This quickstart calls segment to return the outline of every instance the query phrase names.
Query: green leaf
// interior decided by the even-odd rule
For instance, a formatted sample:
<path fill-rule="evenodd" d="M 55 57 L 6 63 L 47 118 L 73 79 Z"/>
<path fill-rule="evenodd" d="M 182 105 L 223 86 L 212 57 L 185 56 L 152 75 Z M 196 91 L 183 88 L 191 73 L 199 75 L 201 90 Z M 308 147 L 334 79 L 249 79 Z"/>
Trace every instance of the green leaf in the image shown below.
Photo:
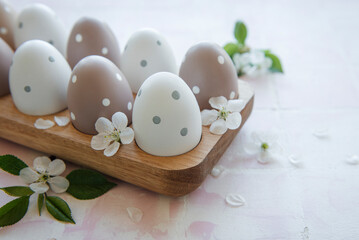
<path fill-rule="evenodd" d="M 68 187 L 67 192 L 77 199 L 85 200 L 92 199 L 96 198 L 104 194 L 117 184 L 110 182 L 101 174 L 97 172 L 92 170 L 83 169 L 79 169 L 71 172 L 66 178 L 69 180 L 70 184 L 69 189 Z"/>
<path fill-rule="evenodd" d="M 272 72 L 278 72 L 283 73 L 283 71 L 280 60 L 279 59 L 277 56 L 271 53 L 269 52 L 271 51 L 263 51 L 265 52 L 265 56 L 271 59 L 272 61 L 272 65 L 269 70 Z"/>
<path fill-rule="evenodd" d="M 62 199 L 58 197 L 54 196 L 49 196 L 45 198 L 46 207 L 49 213 L 56 219 L 63 222 L 71 223 L 75 224 L 75 222 L 72 217 L 71 215 L 71 211 L 67 203 Z"/>
<path fill-rule="evenodd" d="M 29 203 L 29 196 L 22 196 L 24 197 L 17 198 L 0 208 L 0 227 L 3 227 L 15 224 L 23 218 L 27 211 Z"/>
<path fill-rule="evenodd" d="M 38 208 L 39 216 L 41 216 L 41 212 L 43 207 L 44 201 L 44 194 L 39 194 L 38 197 Z"/>
<path fill-rule="evenodd" d="M 30 196 L 34 193 L 29 187 L 21 186 L 14 186 L 12 187 L 8 187 L 0 188 L 2 190 L 6 193 L 11 196 L 19 197 L 26 196 Z"/>
<path fill-rule="evenodd" d="M 5 171 L 11 174 L 15 175 L 19 175 L 21 169 L 28 167 L 27 164 L 26 164 L 18 158 L 12 155 L 2 155 L 4 156 L 0 156 L 0 168 Z"/>
<path fill-rule="evenodd" d="M 240 48 L 238 44 L 233 43 L 229 43 L 227 44 L 223 47 L 226 52 L 227 52 L 230 57 L 232 57 L 234 54 L 239 52 Z"/>
<path fill-rule="evenodd" d="M 234 31 L 234 35 L 238 42 L 240 44 L 244 46 L 245 45 L 245 41 L 247 36 L 247 29 L 245 25 L 242 21 L 237 21 L 235 25 Z"/>

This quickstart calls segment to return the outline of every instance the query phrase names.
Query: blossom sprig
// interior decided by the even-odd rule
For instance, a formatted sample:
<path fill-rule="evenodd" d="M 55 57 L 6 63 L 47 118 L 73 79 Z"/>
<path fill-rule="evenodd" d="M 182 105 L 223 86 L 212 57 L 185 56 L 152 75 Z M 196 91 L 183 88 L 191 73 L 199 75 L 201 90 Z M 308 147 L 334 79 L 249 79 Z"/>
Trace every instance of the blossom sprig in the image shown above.
<path fill-rule="evenodd" d="M 220 135 L 225 133 L 229 129 L 237 129 L 241 125 L 242 119 L 240 112 L 242 111 L 245 106 L 244 101 L 240 99 L 226 101 L 228 100 L 225 97 L 221 96 L 219 97 L 213 97 L 209 99 L 210 106 L 215 109 L 209 110 L 206 109 L 201 112 L 202 125 L 206 126 L 211 125 L 209 129 L 211 133 Z"/>
<path fill-rule="evenodd" d="M 60 159 L 56 159 L 52 161 L 48 156 L 34 158 L 33 169 L 17 157 L 10 155 L 4 155 L 0 157 L 0 169 L 12 174 L 20 177 L 28 186 L 21 186 L 1 187 L 0 189 L 9 195 L 17 198 L 11 201 L 0 208 L 0 227 L 3 227 L 15 224 L 23 218 L 27 212 L 31 196 L 37 193 L 38 197 L 37 204 L 39 215 L 41 215 L 42 209 L 46 206 L 47 211 L 57 220 L 62 222 L 75 224 L 75 220 L 73 219 L 69 205 L 61 198 L 57 196 L 50 196 L 48 192 L 50 188 L 55 193 L 62 193 L 66 192 L 78 199 L 84 200 L 97 198 L 105 193 L 117 184 L 107 181 L 105 177 L 99 173 L 91 170 L 83 169 L 74 170 L 65 177 L 60 176 L 66 169 L 65 163 Z"/>
<path fill-rule="evenodd" d="M 279 58 L 269 50 L 252 49 L 246 44 L 247 32 L 247 28 L 243 21 L 237 21 L 234 30 L 234 34 L 236 42 L 227 43 L 224 48 L 231 58 L 236 68 L 238 76 L 247 74 L 248 75 L 255 76 L 260 74 L 264 74 L 268 72 L 278 72 L 283 73 L 283 69 Z"/>
<path fill-rule="evenodd" d="M 113 156 L 118 150 L 121 144 L 129 144 L 133 141 L 134 137 L 134 132 L 132 128 L 128 127 L 127 128 L 128 122 L 127 116 L 121 112 L 116 112 L 112 117 L 112 122 L 106 118 L 101 117 L 97 120 L 95 124 L 95 128 L 98 134 L 92 137 L 91 143 L 91 147 L 95 150 L 104 150 L 104 155 L 108 157 Z"/>

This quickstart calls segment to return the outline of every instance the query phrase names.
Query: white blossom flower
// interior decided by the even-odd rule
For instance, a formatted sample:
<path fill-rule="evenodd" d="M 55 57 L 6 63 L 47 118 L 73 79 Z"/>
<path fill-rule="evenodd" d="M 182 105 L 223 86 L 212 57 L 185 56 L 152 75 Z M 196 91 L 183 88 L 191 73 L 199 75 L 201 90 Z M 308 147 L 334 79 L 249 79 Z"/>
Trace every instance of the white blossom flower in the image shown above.
<path fill-rule="evenodd" d="M 222 96 L 218 97 L 213 97 L 209 99 L 209 103 L 213 109 L 209 110 L 206 109 L 201 112 L 202 121 L 202 125 L 206 126 L 210 124 L 210 132 L 221 135 L 225 133 L 228 129 L 232 129 L 230 130 L 236 129 L 241 125 L 242 119 L 240 112 L 245 106 L 244 101 L 239 99 L 226 101 L 228 100 L 225 97 Z"/>
<path fill-rule="evenodd" d="M 66 191 L 69 186 L 69 181 L 65 177 L 59 176 L 64 172 L 66 168 L 65 164 L 62 160 L 58 159 L 51 161 L 49 157 L 44 156 L 42 157 L 38 157 L 34 159 L 33 166 L 35 170 L 29 167 L 24 168 L 20 172 L 20 177 L 25 183 L 30 185 L 31 190 L 37 193 L 44 193 L 48 191 L 49 185 L 54 192 L 58 193 L 62 193 Z"/>
<path fill-rule="evenodd" d="M 101 117 L 96 121 L 95 126 L 96 129 L 99 134 L 92 137 L 91 143 L 91 147 L 95 150 L 105 150 L 104 155 L 108 157 L 113 156 L 117 152 L 119 148 L 121 143 L 124 144 L 129 144 L 133 141 L 134 137 L 134 132 L 131 127 L 127 127 L 128 121 L 127 116 L 121 112 L 116 112 L 112 117 L 112 122 L 106 118 Z"/>
<path fill-rule="evenodd" d="M 258 75 L 265 74 L 269 69 L 272 65 L 272 61 L 270 58 L 266 57 L 264 52 L 260 50 L 255 50 L 241 54 L 237 53 L 233 55 L 233 61 L 235 66 L 238 73 L 242 73 L 253 76 Z"/>
<path fill-rule="evenodd" d="M 272 161 L 279 157 L 280 152 L 281 148 L 277 140 L 277 136 L 273 134 L 269 133 L 261 133 L 253 132 L 251 136 L 251 141 L 244 143 L 244 151 L 249 155 L 255 156 L 257 161 L 260 163 L 264 164 Z"/>

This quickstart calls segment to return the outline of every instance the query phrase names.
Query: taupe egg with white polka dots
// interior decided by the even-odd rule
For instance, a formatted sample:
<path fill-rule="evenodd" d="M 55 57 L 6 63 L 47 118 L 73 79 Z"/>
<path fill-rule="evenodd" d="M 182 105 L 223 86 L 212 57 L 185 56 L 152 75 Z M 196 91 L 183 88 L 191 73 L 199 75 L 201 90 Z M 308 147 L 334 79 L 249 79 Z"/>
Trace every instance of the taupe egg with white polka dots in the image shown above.
<path fill-rule="evenodd" d="M 63 55 L 53 46 L 45 41 L 37 40 L 30 40 L 21 45 L 16 51 L 13 57 L 13 61 L 10 68 L 9 81 L 12 98 L 17 108 L 22 112 L 29 115 L 46 115 L 55 113 L 65 109 L 67 106 L 66 102 L 67 88 L 71 73 L 71 69 Z"/>
<path fill-rule="evenodd" d="M 191 47 L 187 52 L 180 68 L 179 76 L 187 83 L 195 95 L 201 110 L 206 109 L 210 109 L 209 99 L 212 97 L 224 96 L 228 99 L 233 99 L 238 98 L 238 79 L 236 71 L 231 59 L 224 49 L 215 43 L 206 42 L 202 42 Z"/>
<path fill-rule="evenodd" d="M 0 38 L 4 39 L 7 44 L 13 49 L 15 49 L 14 38 L 14 30 L 16 18 L 17 13 L 15 11 L 12 6 L 5 1 L 1 0 L 0 1 Z"/>
<path fill-rule="evenodd" d="M 75 128 L 84 133 L 89 134 L 98 134 L 95 128 L 95 124 L 98 118 L 103 117 L 110 119 L 115 112 L 123 112 L 127 116 L 129 125 L 132 121 L 133 94 L 125 77 L 116 65 L 108 59 L 101 56 L 92 55 L 84 58 L 74 67 L 69 83 L 67 96 L 68 104 L 68 109 L 70 113 L 71 120 Z"/>
<path fill-rule="evenodd" d="M 76 22 L 72 30 L 68 40 L 67 50 L 67 54 L 68 62 L 73 69 L 77 63 L 82 59 L 87 56 L 93 55 L 97 55 L 105 57 L 112 61 L 118 68 L 120 65 L 120 51 L 118 42 L 115 36 L 112 31 L 107 24 L 96 19 L 87 17 L 83 17 Z"/>
<path fill-rule="evenodd" d="M 133 112 L 133 127 L 135 134 L 135 139 L 138 146 L 147 153 L 158 156 L 170 156 L 179 155 L 188 152 L 198 145 L 201 138 L 202 131 L 200 110 L 195 98 L 189 87 L 181 78 L 174 74 L 167 72 L 160 72 L 153 75 L 146 79 L 139 90 L 135 102 Z"/>
<path fill-rule="evenodd" d="M 10 93 L 9 86 L 9 71 L 11 64 L 13 55 L 13 51 L 7 43 L 1 38 L 0 39 L 0 97 L 2 96 Z"/>

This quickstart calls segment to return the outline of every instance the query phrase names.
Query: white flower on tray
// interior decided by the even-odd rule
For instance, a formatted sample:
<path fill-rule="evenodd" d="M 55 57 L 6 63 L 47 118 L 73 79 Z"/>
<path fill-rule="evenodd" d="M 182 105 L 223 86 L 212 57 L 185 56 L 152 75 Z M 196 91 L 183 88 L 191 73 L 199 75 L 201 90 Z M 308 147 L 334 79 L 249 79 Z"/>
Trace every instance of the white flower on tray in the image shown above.
<path fill-rule="evenodd" d="M 281 149 L 280 145 L 277 140 L 277 136 L 272 133 L 261 133 L 253 132 L 251 136 L 251 140 L 244 143 L 244 151 L 249 155 L 255 156 L 257 161 L 260 163 L 265 164 L 274 160 L 279 157 Z"/>
<path fill-rule="evenodd" d="M 112 122 L 106 118 L 101 117 L 97 120 L 95 124 L 95 128 L 98 134 L 92 137 L 91 143 L 91 147 L 95 150 L 105 150 L 104 155 L 108 157 L 113 156 L 118 150 L 121 144 L 129 144 L 133 141 L 134 137 L 134 133 L 133 128 L 127 127 L 128 121 L 127 116 L 121 112 L 116 112 L 112 117 Z"/>
<path fill-rule="evenodd" d="M 244 101 L 239 99 L 226 101 L 228 100 L 225 97 L 222 96 L 218 97 L 213 97 L 209 99 L 210 106 L 215 109 L 209 110 L 206 109 L 201 112 L 202 121 L 202 125 L 206 126 L 210 125 L 210 132 L 216 134 L 220 135 L 225 133 L 228 129 L 232 129 L 230 130 L 236 129 L 241 125 L 242 119 L 240 112 L 242 111 L 245 106 Z"/>
<path fill-rule="evenodd" d="M 66 191 L 69 186 L 69 181 L 65 177 L 59 176 L 64 172 L 66 168 L 65 164 L 62 160 L 58 159 L 51 161 L 49 157 L 44 156 L 35 158 L 33 164 L 34 170 L 28 166 L 20 171 L 20 176 L 23 181 L 27 184 L 29 184 L 30 189 L 39 194 L 44 193 L 48 191 L 50 185 L 51 189 L 56 193 L 62 193 Z"/>

